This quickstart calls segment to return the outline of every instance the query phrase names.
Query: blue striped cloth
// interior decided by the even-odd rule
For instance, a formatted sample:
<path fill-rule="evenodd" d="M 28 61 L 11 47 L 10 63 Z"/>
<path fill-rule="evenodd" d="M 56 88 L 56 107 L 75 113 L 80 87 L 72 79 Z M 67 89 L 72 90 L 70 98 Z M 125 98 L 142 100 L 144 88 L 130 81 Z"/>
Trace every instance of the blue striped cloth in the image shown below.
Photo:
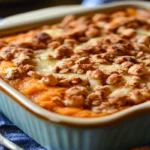
<path fill-rule="evenodd" d="M 94 6 L 106 3 L 111 2 L 113 1 L 111 0 L 83 0 L 82 3 L 82 5 L 90 6 Z"/>
<path fill-rule="evenodd" d="M 0 133 L 9 140 L 15 143 L 19 146 L 26 150 L 46 150 L 46 149 L 42 147 L 29 137 L 19 129 L 12 123 L 2 114 L 0 114 Z M 2 147 L 4 146 L 0 145 L 0 150 L 7 150 L 9 149 Z"/>

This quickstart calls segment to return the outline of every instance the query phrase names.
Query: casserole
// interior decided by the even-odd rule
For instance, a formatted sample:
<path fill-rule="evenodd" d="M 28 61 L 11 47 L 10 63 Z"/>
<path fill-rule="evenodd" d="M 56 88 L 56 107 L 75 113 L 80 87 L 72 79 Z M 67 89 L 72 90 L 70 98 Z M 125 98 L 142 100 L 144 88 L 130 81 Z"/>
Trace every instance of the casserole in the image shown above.
<path fill-rule="evenodd" d="M 1 89 L 11 96 L 15 99 L 15 102 L 6 97 L 2 97 L 1 104 L 1 109 L 11 121 L 15 122 L 19 127 L 34 139 L 44 146 L 49 149 L 65 149 L 63 150 L 75 149 L 73 150 L 79 149 L 83 150 L 92 149 L 96 150 L 99 149 L 112 149 L 112 144 L 114 149 L 126 149 L 133 146 L 138 143 L 143 144 L 149 141 L 149 132 L 147 127 L 149 124 L 148 116 L 149 106 L 149 101 L 142 104 L 138 105 L 132 107 L 116 113 L 109 116 L 98 118 L 74 118 L 60 115 L 44 110 L 25 98 L 23 95 L 19 94 L 16 90 L 12 88 L 3 81 L 1 79 Z M 118 4 L 117 7 L 121 8 L 125 7 L 129 5 Z M 94 8 L 90 10 L 91 12 L 98 11 L 100 8 Z M 144 127 L 141 129 L 137 129 L 137 123 Z M 35 132 L 40 130 L 42 127 L 44 134 L 41 136 L 41 132 Z M 137 4 L 147 7 L 144 5 L 149 3 L 139 3 Z M 18 105 L 17 102 L 25 108 L 20 107 L 16 109 Z M 24 120 L 19 120 L 20 116 L 24 117 Z M 90 11 L 85 7 L 85 13 Z M 12 110 L 14 107 L 13 113 L 11 113 L 7 110 Z M 131 2 L 130 6 L 135 6 Z M 46 120 L 42 120 L 39 118 L 45 118 Z M 103 6 L 100 10 L 104 10 Z M 133 132 L 126 132 L 131 130 Z M 24 108 L 28 109 L 27 112 Z M 33 116 L 36 114 L 38 117 Z M 114 136 L 117 137 L 113 140 Z M 53 122 L 49 122 L 50 119 Z M 124 136 L 124 139 L 120 138 Z M 109 6 L 108 4 L 105 9 Z M 114 8 L 117 9 L 116 5 Z M 142 121 L 146 120 L 146 122 Z M 25 121 L 28 120 L 29 122 Z M 122 121 L 119 120 L 122 119 Z"/>

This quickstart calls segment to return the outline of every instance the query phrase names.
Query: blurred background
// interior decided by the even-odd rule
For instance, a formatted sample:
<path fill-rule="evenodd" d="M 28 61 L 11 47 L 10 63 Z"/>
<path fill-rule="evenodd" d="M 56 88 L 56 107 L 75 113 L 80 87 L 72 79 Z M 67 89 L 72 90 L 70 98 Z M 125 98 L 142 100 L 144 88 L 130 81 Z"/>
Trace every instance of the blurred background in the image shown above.
<path fill-rule="evenodd" d="M 125 0 L 0 0 L 0 18 L 2 18 L 16 14 L 25 12 L 39 9 L 49 7 L 63 5 L 70 5 L 81 4 L 89 6 L 93 6 L 114 1 L 127 1 Z M 140 0 L 142 1 L 144 0 Z"/>
<path fill-rule="evenodd" d="M 25 12 L 28 11 L 36 10 L 42 8 L 50 7 L 52 6 L 65 5 L 76 4 L 80 4 L 81 2 L 81 0 L 0 0 L 0 18 L 6 17 L 12 15 Z"/>

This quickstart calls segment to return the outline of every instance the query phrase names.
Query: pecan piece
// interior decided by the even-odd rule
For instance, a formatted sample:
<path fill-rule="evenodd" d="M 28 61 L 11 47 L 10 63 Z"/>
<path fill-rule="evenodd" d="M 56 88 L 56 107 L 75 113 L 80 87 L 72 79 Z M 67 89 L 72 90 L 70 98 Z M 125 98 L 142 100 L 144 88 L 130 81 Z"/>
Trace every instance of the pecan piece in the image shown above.
<path fill-rule="evenodd" d="M 68 89 L 65 93 L 64 102 L 65 106 L 72 107 L 83 107 L 85 104 L 85 100 L 87 96 L 89 93 L 89 92 L 85 87 L 79 86 L 75 86 L 73 87 Z"/>
<path fill-rule="evenodd" d="M 132 75 L 141 76 L 147 74 L 148 72 L 144 65 L 142 64 L 136 64 L 132 66 L 131 66 L 128 71 L 128 73 Z"/>
<path fill-rule="evenodd" d="M 107 21 L 109 19 L 109 15 L 100 13 L 95 14 L 92 18 L 93 22 L 97 22 L 96 23 L 99 21 Z"/>
<path fill-rule="evenodd" d="M 142 35 L 144 36 L 140 36 L 137 41 L 138 43 L 143 44 L 147 46 L 149 46 L 150 44 L 150 36 L 146 35 Z"/>
<path fill-rule="evenodd" d="M 90 76 L 90 78 L 97 79 L 101 79 L 102 80 L 105 76 L 105 75 L 101 70 L 97 69 L 98 70 L 90 71 L 87 72 L 88 76 Z"/>
<path fill-rule="evenodd" d="M 85 35 L 89 38 L 95 37 L 99 35 L 100 31 L 99 29 L 92 27 L 88 29 L 85 33 Z"/>
<path fill-rule="evenodd" d="M 41 79 L 43 77 L 37 72 L 33 71 L 29 71 L 27 74 L 31 77 L 37 79 Z"/>
<path fill-rule="evenodd" d="M 57 85 L 60 86 L 67 87 L 71 85 L 71 84 L 70 80 L 66 78 L 60 77 L 58 82 Z"/>
<path fill-rule="evenodd" d="M 59 59 L 66 57 L 68 57 L 72 55 L 73 53 L 73 49 L 70 47 L 69 47 L 62 45 L 63 46 L 59 46 L 59 47 L 55 49 L 55 54 L 56 56 L 55 57 Z"/>
<path fill-rule="evenodd" d="M 141 78 L 137 76 L 132 76 L 130 80 L 128 82 L 128 79 L 125 85 L 131 87 L 135 87 L 139 85 L 141 80 Z"/>
<path fill-rule="evenodd" d="M 148 89 L 142 88 L 144 89 L 135 89 L 130 92 L 128 96 L 130 101 L 135 104 L 138 104 L 145 101 L 149 98 L 150 98 L 150 94 L 148 94 L 150 91 Z"/>
<path fill-rule="evenodd" d="M 91 92 L 93 93 L 89 94 L 86 100 L 86 105 L 88 105 L 90 107 L 96 106 L 100 105 L 103 100 L 103 95 L 101 91 L 97 91 L 95 92 Z"/>
<path fill-rule="evenodd" d="M 21 76 L 22 72 L 20 69 L 21 68 L 14 67 L 10 67 L 12 68 L 7 68 L 5 71 L 5 75 L 6 73 L 5 77 L 6 79 L 13 80 L 19 78 Z"/>
<path fill-rule="evenodd" d="M 111 74 L 108 78 L 107 77 L 106 83 L 110 85 L 113 85 L 120 84 L 124 81 L 123 80 L 122 76 L 116 73 Z"/>
<path fill-rule="evenodd" d="M 46 85 L 51 86 L 55 86 L 58 82 L 57 78 L 53 75 L 51 74 L 49 75 L 44 76 L 41 78 L 41 82 L 42 82 Z"/>
<path fill-rule="evenodd" d="M 11 60 L 13 58 L 14 52 L 17 50 L 15 48 L 11 47 L 3 47 L 0 51 L 0 57 L 5 60 Z"/>
<path fill-rule="evenodd" d="M 126 94 L 123 92 L 117 91 L 115 91 L 111 93 L 108 97 L 108 101 L 110 104 L 122 106 L 126 105 L 127 101 L 128 103 L 128 98 Z"/>
<path fill-rule="evenodd" d="M 90 64 L 91 62 L 89 58 L 90 57 L 82 57 L 80 58 L 74 63 L 79 64 Z"/>
<path fill-rule="evenodd" d="M 36 50 L 41 49 L 45 49 L 46 47 L 46 45 L 44 43 L 40 42 L 12 42 L 11 45 L 12 46 L 23 48 L 35 49 Z"/>
<path fill-rule="evenodd" d="M 71 84 L 73 85 L 77 85 L 81 83 L 82 82 L 81 78 L 77 77 L 72 77 L 70 80 Z"/>
<path fill-rule="evenodd" d="M 62 44 L 58 41 L 54 41 L 48 44 L 49 49 L 50 48 L 54 49 L 60 46 Z"/>
<path fill-rule="evenodd" d="M 127 61 L 125 63 L 124 61 L 121 65 L 121 69 L 126 72 L 127 72 L 130 67 L 134 65 L 134 63 Z"/>
<path fill-rule="evenodd" d="M 73 66 L 72 65 L 71 70 L 75 73 L 81 73 L 81 74 L 86 72 L 86 71 L 95 69 L 95 65 L 94 67 L 93 64 L 77 64 Z"/>
<path fill-rule="evenodd" d="M 122 55 L 123 55 L 127 49 L 126 50 L 126 45 L 120 44 L 114 44 L 110 46 L 109 47 L 107 50 L 107 52 L 114 55 L 119 55 L 117 56 Z"/>
<path fill-rule="evenodd" d="M 68 24 L 75 20 L 75 16 L 73 15 L 69 15 L 65 17 L 64 18 L 60 24 L 60 27 L 64 28 L 64 27 L 68 26 Z"/>
<path fill-rule="evenodd" d="M 129 28 L 124 30 L 123 31 L 121 35 L 126 38 L 132 38 L 136 33 L 135 29 Z"/>
<path fill-rule="evenodd" d="M 0 48 L 4 47 L 8 44 L 6 42 L 0 39 Z"/>
<path fill-rule="evenodd" d="M 50 35 L 49 35 L 46 33 L 42 32 L 38 32 L 34 37 L 34 41 L 37 42 L 48 43 L 51 39 Z"/>
<path fill-rule="evenodd" d="M 80 55 L 85 56 L 89 54 L 92 54 L 99 53 L 100 49 L 96 46 L 90 45 L 84 45 L 80 47 L 79 47 L 74 50 L 75 54 L 76 54 Z"/>
<path fill-rule="evenodd" d="M 135 62 L 135 57 L 133 56 L 121 56 L 117 57 L 114 61 L 116 63 L 120 64 L 127 61 L 131 62 Z"/>
<path fill-rule="evenodd" d="M 65 45 L 73 47 L 78 44 L 77 40 L 73 39 L 69 38 L 71 39 L 65 39 L 64 42 Z"/>

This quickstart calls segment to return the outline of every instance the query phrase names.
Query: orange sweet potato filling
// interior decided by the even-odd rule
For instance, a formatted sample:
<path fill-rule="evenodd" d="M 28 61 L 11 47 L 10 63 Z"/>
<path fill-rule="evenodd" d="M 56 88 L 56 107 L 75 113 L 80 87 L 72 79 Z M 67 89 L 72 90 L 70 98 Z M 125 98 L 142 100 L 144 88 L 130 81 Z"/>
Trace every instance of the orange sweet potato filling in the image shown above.
<path fill-rule="evenodd" d="M 127 8 L 120 11 L 116 11 L 110 14 L 97 13 L 97 14 L 84 16 L 77 18 L 74 16 L 67 16 L 61 23 L 50 26 L 46 26 L 23 33 L 18 34 L 11 36 L 0 38 L 0 77 L 38 105 L 48 110 L 64 115 L 78 117 L 98 117 L 110 114 L 146 101 L 150 98 L 150 83 L 149 79 L 150 51 L 150 38 L 147 34 L 150 28 L 148 21 L 150 17 L 149 11 L 133 8 Z M 122 92 L 114 94 L 115 89 L 123 89 L 128 93 Z M 37 69 L 42 63 L 44 64 L 41 72 Z M 49 61 L 52 61 L 57 66 L 53 67 Z M 112 65 L 109 70 L 104 70 L 110 65 Z M 125 79 L 128 77 L 132 78 L 132 81 Z M 49 73 L 50 68 L 54 73 Z M 98 64 L 102 67 L 97 68 Z M 82 76 L 87 77 L 85 80 Z M 116 70 L 110 70 L 116 68 Z"/>

